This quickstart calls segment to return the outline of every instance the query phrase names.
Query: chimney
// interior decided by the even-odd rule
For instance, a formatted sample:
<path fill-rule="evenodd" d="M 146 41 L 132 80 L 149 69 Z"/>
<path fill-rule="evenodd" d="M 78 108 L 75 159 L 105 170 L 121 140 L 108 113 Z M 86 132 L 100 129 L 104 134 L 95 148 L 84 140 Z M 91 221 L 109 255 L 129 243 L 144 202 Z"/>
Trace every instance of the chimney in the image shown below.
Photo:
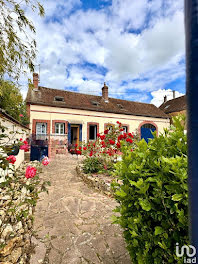
<path fill-rule="evenodd" d="M 102 89 L 102 97 L 107 104 L 108 101 L 108 85 L 107 87 L 105 81 L 104 83 L 104 87 Z"/>
<path fill-rule="evenodd" d="M 37 90 L 38 90 L 39 77 L 38 73 L 33 73 L 33 81 L 34 89 Z"/>
<path fill-rule="evenodd" d="M 175 90 L 173 90 L 173 99 L 175 99 Z"/>
<path fill-rule="evenodd" d="M 167 96 L 165 94 L 164 99 L 164 103 L 168 102 L 167 101 Z"/>

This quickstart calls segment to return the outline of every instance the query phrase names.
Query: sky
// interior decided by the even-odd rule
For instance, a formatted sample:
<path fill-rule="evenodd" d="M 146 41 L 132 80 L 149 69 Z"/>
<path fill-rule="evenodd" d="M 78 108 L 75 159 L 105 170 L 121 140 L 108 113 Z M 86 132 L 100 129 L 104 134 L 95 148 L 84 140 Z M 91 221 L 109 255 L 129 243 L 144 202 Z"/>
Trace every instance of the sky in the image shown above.
<path fill-rule="evenodd" d="M 109 96 L 127 100 L 152 103 L 158 106 L 163 102 L 163 98 L 165 94 L 172 100 L 172 90 L 176 90 L 176 96 L 180 96 L 185 93 L 185 50 L 184 27 L 183 1 L 179 0 L 86 0 L 46 0 L 42 2 L 45 9 L 45 17 L 41 18 L 29 11 L 28 15 L 32 20 L 36 28 L 36 38 L 38 51 L 36 64 L 40 64 L 40 85 L 45 87 L 68 90 L 97 95 L 101 95 L 101 89 L 105 81 L 109 88 Z M 22 93 L 26 93 L 27 78 L 20 81 L 24 83 Z M 35 71 L 38 72 L 38 66 Z"/>

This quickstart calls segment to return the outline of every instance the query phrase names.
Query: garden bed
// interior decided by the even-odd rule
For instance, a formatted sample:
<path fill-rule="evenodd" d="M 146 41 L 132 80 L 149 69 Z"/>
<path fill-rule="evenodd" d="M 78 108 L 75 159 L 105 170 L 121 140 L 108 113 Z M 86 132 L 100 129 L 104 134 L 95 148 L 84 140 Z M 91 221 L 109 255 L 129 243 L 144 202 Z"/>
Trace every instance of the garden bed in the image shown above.
<path fill-rule="evenodd" d="M 83 181 L 91 187 L 104 194 L 111 197 L 113 196 L 113 192 L 111 189 L 111 182 L 112 182 L 114 178 L 111 176 L 103 174 L 99 174 L 95 173 L 91 174 L 85 174 L 83 171 L 82 165 L 80 163 L 76 168 L 77 173 L 83 180 Z"/>

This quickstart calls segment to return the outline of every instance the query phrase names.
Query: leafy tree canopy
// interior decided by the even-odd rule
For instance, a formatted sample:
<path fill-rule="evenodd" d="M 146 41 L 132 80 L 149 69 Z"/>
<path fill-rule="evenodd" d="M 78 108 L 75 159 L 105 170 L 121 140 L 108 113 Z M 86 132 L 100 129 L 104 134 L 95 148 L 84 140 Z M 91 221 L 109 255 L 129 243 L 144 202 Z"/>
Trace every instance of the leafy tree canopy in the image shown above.
<path fill-rule="evenodd" d="M 28 119 L 26 111 L 26 105 L 24 101 L 21 93 L 20 90 L 13 82 L 9 81 L 0 80 L 0 108 L 4 109 L 7 113 L 17 120 L 24 124 L 24 125 L 28 124 Z"/>
<path fill-rule="evenodd" d="M 30 69 L 32 72 L 34 69 L 34 60 L 36 56 L 36 43 L 34 39 L 27 33 L 31 31 L 31 32 L 35 33 L 36 32 L 35 28 L 33 24 L 27 17 L 25 11 L 29 6 L 33 11 L 37 11 L 40 16 L 44 16 L 44 10 L 42 6 L 38 1 L 34 0 L 24 0 L 20 1 L 10 0 L 0 0 L 0 59 L 0 79 L 6 74 L 14 79 L 18 79 L 21 73 L 25 73 L 25 69 Z"/>

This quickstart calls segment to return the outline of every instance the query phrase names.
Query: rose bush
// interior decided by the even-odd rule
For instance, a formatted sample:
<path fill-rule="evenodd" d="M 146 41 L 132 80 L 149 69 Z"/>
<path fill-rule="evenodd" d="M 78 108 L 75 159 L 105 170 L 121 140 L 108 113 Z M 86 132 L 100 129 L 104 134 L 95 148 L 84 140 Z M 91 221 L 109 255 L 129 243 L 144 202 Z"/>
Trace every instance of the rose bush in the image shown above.
<path fill-rule="evenodd" d="M 24 228 L 27 228 L 27 221 L 33 220 L 32 211 L 32 207 L 35 206 L 38 199 L 38 196 L 41 191 L 47 191 L 46 185 L 50 185 L 50 181 L 44 181 L 39 178 L 39 174 L 42 170 L 41 163 L 37 162 L 30 162 L 30 165 L 20 171 L 20 167 L 16 171 L 15 167 L 16 157 L 7 153 L 13 153 L 13 149 L 19 148 L 25 151 L 29 151 L 28 141 L 21 138 L 18 141 L 17 137 L 19 137 L 18 132 L 12 133 L 8 133 L 7 128 L 0 124 L 0 192 L 1 196 L 0 203 L 0 262 L 4 260 L 4 248 L 8 245 L 10 240 L 13 239 L 14 233 L 5 236 L 8 228 L 14 229 L 18 224 L 24 225 Z M 49 164 L 48 158 L 46 157 L 43 165 Z M 26 167 L 22 163 L 21 167 Z"/>
<path fill-rule="evenodd" d="M 123 126 L 121 122 L 117 121 L 117 125 L 111 124 L 107 125 L 107 127 L 104 131 L 104 133 L 97 133 L 97 139 L 93 141 L 90 141 L 82 146 L 78 147 L 76 144 L 75 149 L 70 150 L 78 154 L 83 155 L 87 158 L 83 161 L 84 167 L 84 173 L 101 172 L 109 172 L 114 169 L 114 165 L 121 156 L 122 154 L 121 150 L 121 145 L 128 146 L 132 151 L 135 147 L 135 143 L 138 137 L 133 133 L 128 133 L 124 132 Z"/>

